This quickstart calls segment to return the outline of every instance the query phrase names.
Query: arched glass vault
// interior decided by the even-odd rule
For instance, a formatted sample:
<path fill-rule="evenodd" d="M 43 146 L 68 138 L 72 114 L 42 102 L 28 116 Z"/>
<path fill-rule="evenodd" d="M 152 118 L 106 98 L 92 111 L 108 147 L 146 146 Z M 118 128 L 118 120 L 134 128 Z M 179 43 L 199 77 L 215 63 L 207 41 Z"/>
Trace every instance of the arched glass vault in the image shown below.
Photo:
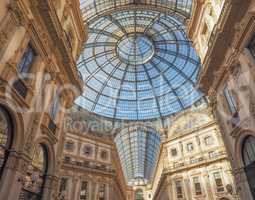
<path fill-rule="evenodd" d="M 140 185 L 147 184 L 151 177 L 154 171 L 155 166 L 158 156 L 160 148 L 161 139 L 159 134 L 154 128 L 136 125 L 124 129 L 116 136 L 115 141 L 122 167 L 127 183 L 131 185 Z"/>
<path fill-rule="evenodd" d="M 82 54 L 78 62 L 78 67 L 83 77 L 85 84 L 85 91 L 81 97 L 77 99 L 76 103 L 90 111 L 106 117 L 114 119 L 137 120 L 155 119 L 177 113 L 187 108 L 200 99 L 201 95 L 196 89 L 197 76 L 200 68 L 200 61 L 191 43 L 186 36 L 185 26 L 179 21 L 171 16 L 160 13 L 156 11 L 132 10 L 127 11 L 120 11 L 101 17 L 90 24 L 89 29 L 89 37 Z"/>

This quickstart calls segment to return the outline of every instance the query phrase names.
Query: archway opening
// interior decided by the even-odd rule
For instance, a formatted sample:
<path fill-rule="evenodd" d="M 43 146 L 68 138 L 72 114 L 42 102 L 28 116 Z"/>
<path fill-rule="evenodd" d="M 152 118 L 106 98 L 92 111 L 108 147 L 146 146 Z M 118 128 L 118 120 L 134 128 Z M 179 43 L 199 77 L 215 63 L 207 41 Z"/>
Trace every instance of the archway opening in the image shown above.
<path fill-rule="evenodd" d="M 245 140 L 243 144 L 242 150 L 242 154 L 244 166 L 244 168 L 247 178 L 253 198 L 255 199 L 255 137 L 251 136 L 248 136 Z"/>

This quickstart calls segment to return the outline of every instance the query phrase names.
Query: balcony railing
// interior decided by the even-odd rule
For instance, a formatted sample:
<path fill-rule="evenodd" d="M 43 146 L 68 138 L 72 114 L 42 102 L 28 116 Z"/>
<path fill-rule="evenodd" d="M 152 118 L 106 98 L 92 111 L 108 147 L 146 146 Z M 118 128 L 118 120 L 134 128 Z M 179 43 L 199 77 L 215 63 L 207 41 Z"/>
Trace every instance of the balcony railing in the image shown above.
<path fill-rule="evenodd" d="M 212 154 L 207 155 L 209 156 L 202 156 L 197 158 L 193 158 L 187 161 L 188 160 L 184 161 L 176 162 L 172 165 L 167 165 L 164 170 L 167 172 L 172 171 L 178 170 L 187 167 L 189 167 L 196 164 L 202 164 L 204 162 L 206 163 L 211 161 L 216 160 L 223 157 L 224 156 L 226 156 L 226 152 L 222 151 L 218 151 L 220 152 L 215 152 Z"/>
<path fill-rule="evenodd" d="M 80 167 L 86 169 L 91 169 L 98 170 L 110 173 L 115 173 L 115 170 L 111 168 L 109 168 L 105 165 L 101 165 L 91 164 L 91 162 L 87 161 L 82 162 L 78 161 L 72 161 L 68 159 L 69 160 L 65 159 L 63 161 L 64 164 Z"/>

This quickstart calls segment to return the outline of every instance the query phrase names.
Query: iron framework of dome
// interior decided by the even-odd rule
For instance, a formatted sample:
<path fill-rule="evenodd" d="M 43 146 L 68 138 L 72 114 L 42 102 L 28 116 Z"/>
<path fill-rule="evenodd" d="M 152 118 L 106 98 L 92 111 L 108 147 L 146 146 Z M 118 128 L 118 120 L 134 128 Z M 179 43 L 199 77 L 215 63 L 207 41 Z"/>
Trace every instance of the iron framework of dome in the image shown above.
<path fill-rule="evenodd" d="M 166 0 L 162 1 L 156 0 L 114 0 L 110 1 L 102 0 L 80 0 L 80 2 L 83 19 L 88 22 L 97 17 L 103 15 L 101 14 L 109 13 L 113 11 L 134 8 L 145 9 L 143 8 L 149 9 L 153 8 L 153 10 L 156 10 L 173 15 L 177 18 L 181 20 L 185 20 L 185 19 L 189 18 L 191 12 L 192 6 L 192 0 Z"/>
<path fill-rule="evenodd" d="M 189 107 L 201 98 L 201 94 L 197 91 L 195 87 L 200 66 L 200 61 L 196 53 L 187 37 L 184 24 L 172 16 L 161 13 L 157 11 L 147 10 L 121 10 L 98 18 L 89 24 L 89 37 L 84 47 L 84 50 L 78 62 L 78 67 L 83 77 L 85 84 L 85 92 L 77 99 L 76 103 L 91 112 L 114 119 L 137 120 L 144 120 L 160 118 L 179 112 Z"/>
<path fill-rule="evenodd" d="M 160 146 L 161 139 L 159 134 L 153 128 L 144 126 L 137 125 L 135 126 L 131 126 L 122 130 L 116 137 L 115 140 L 116 145 L 126 180 L 129 185 L 143 185 L 149 182 L 154 171 L 156 161 L 158 157 Z"/>

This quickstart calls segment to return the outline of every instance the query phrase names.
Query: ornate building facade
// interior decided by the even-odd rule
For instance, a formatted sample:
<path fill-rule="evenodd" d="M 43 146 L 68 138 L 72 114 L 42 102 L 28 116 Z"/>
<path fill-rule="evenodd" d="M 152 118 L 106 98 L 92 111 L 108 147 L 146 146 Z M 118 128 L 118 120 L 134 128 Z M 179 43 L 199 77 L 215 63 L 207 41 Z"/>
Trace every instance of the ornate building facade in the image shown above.
<path fill-rule="evenodd" d="M 211 99 L 214 114 L 220 125 L 224 140 L 231 163 L 237 186 L 237 191 L 242 199 L 254 199 L 255 197 L 253 176 L 254 178 L 254 129 L 254 77 L 254 16 L 255 6 L 254 1 L 226 1 L 223 6 L 223 10 L 218 20 L 215 24 L 214 29 L 209 35 L 204 49 L 206 49 L 203 66 L 199 76 L 200 87 Z M 198 34 L 193 37 L 200 37 Z"/>
<path fill-rule="evenodd" d="M 230 200 L 239 199 L 236 190 L 231 168 L 223 141 L 221 133 L 217 124 L 212 115 L 211 109 L 203 108 L 195 111 L 191 111 L 180 114 L 173 119 L 173 125 L 167 132 L 167 136 L 165 140 L 162 144 L 161 151 L 154 178 L 150 186 L 145 191 L 146 199 L 158 199 L 162 200 L 173 199 L 173 200 L 184 199 L 222 200 L 228 199 Z"/>
<path fill-rule="evenodd" d="M 63 138 L 62 123 L 65 113 L 65 109 L 71 106 L 74 100 L 82 91 L 82 81 L 79 77 L 75 62 L 81 51 L 82 44 L 87 37 L 84 26 L 80 16 L 79 1 L 70 1 L 31 1 L 27 0 L 17 1 L 2 0 L 0 4 L 0 114 L 1 128 L 0 137 L 0 150 L 1 154 L 0 161 L 0 199 L 12 200 L 19 199 L 52 199 L 56 198 L 60 162 L 59 155 L 61 155 Z M 60 86 L 71 84 L 77 86 L 75 91 L 69 90 Z"/>
<path fill-rule="evenodd" d="M 107 1 L 94 0 L 0 0 L 0 199 L 11 200 L 175 200 L 255 200 L 255 140 L 254 113 L 255 19 L 255 2 L 251 0 L 169 0 L 165 1 L 129 0 Z"/>
<path fill-rule="evenodd" d="M 64 200 L 72 199 L 91 200 L 125 200 L 132 195 L 132 189 L 127 186 L 125 182 L 116 148 L 114 142 L 111 137 L 103 134 L 99 134 L 92 130 L 86 130 L 82 128 L 77 129 L 69 127 L 66 133 L 63 155 L 63 161 L 60 173 L 59 199 Z M 77 110 L 75 114 L 77 114 Z M 73 121 L 74 125 L 75 121 Z"/>

